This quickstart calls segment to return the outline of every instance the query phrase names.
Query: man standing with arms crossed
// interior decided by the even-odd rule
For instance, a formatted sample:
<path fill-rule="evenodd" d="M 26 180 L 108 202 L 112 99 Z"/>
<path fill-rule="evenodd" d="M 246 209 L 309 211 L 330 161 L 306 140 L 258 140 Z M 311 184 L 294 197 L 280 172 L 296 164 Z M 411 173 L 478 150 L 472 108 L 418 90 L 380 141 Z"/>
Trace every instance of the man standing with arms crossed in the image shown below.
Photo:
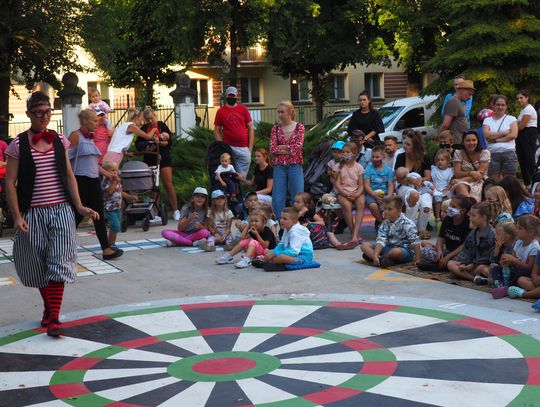
<path fill-rule="evenodd" d="M 245 179 L 249 170 L 254 141 L 254 128 L 252 120 L 248 110 L 244 105 L 237 102 L 237 97 L 238 93 L 236 87 L 230 86 L 225 91 L 227 103 L 218 109 L 214 123 L 215 141 L 222 141 L 231 146 L 234 156 L 235 167 L 239 174 Z"/>

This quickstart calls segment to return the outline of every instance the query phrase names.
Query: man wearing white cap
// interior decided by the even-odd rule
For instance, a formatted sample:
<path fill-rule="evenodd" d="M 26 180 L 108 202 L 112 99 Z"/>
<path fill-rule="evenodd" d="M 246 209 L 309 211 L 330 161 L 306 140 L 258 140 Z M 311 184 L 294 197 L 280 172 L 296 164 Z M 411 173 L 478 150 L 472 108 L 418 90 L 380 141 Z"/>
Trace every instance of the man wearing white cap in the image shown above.
<path fill-rule="evenodd" d="M 231 86 L 226 89 L 225 94 L 227 102 L 224 106 L 220 107 L 216 114 L 214 125 L 215 141 L 222 141 L 231 146 L 234 154 L 234 160 L 236 168 L 244 179 L 247 175 L 251 161 L 251 154 L 254 142 L 254 129 L 253 122 L 248 110 L 243 104 L 237 103 L 237 98 L 238 92 L 235 87 Z"/>

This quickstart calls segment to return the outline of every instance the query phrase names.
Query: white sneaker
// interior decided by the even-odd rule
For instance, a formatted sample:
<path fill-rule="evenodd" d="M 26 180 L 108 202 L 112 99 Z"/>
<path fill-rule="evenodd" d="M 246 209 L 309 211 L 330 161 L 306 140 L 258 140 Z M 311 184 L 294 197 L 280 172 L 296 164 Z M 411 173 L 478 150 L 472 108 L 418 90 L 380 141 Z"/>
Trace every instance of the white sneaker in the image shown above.
<path fill-rule="evenodd" d="M 166 240 L 165 243 L 166 247 L 172 247 L 176 246 L 172 241 L 168 240 Z"/>
<path fill-rule="evenodd" d="M 233 262 L 234 260 L 233 256 L 226 252 L 220 257 L 216 259 L 216 263 L 220 265 L 229 264 Z"/>
<path fill-rule="evenodd" d="M 150 220 L 150 222 L 151 224 L 162 223 L 162 221 L 161 217 L 156 215 L 155 217 L 154 215 L 154 218 Z"/>
<path fill-rule="evenodd" d="M 175 210 L 173 214 L 173 218 L 175 221 L 179 221 L 180 219 L 180 214 L 181 214 L 180 210 L 176 209 L 178 210 Z"/>
<path fill-rule="evenodd" d="M 240 269 L 247 268 L 251 266 L 251 260 L 249 257 L 245 256 L 243 256 L 241 260 L 234 265 L 235 267 Z"/>

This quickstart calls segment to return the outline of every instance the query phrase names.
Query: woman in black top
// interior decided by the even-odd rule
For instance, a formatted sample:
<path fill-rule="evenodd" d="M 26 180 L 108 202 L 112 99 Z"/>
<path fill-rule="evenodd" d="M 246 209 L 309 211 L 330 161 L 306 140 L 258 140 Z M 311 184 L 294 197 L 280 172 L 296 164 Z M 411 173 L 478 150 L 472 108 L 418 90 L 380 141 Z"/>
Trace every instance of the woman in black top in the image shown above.
<path fill-rule="evenodd" d="M 153 128 L 157 128 L 156 134 L 159 138 L 159 153 L 161 157 L 160 164 L 160 178 L 165 188 L 170 207 L 174 211 L 173 216 L 175 220 L 180 220 L 180 212 L 178 208 L 176 192 L 173 185 L 173 173 L 172 162 L 170 153 L 173 137 L 172 132 L 164 122 L 158 121 L 154 111 L 150 106 L 146 106 L 143 112 L 146 123 L 141 127 L 145 131 L 149 131 Z M 138 151 L 157 152 L 157 147 L 153 141 L 149 141 L 138 137 L 136 141 L 136 147 Z M 146 154 L 143 159 L 146 164 L 150 166 L 155 166 L 157 162 L 157 157 L 150 154 Z"/>
<path fill-rule="evenodd" d="M 347 129 L 349 134 L 354 130 L 361 130 L 365 135 L 365 141 L 366 147 L 371 147 L 380 143 L 379 133 L 384 133 L 384 126 L 378 111 L 373 109 L 372 106 L 371 100 L 367 91 L 362 91 L 358 97 L 358 101 L 360 109 L 355 111 L 352 116 Z"/>
<path fill-rule="evenodd" d="M 268 151 L 263 148 L 258 148 L 255 153 L 255 159 L 256 165 L 254 169 L 253 177 L 249 180 L 240 178 L 242 183 L 248 185 L 255 185 L 257 195 L 260 201 L 272 204 L 273 174 L 273 167 L 269 164 Z"/>

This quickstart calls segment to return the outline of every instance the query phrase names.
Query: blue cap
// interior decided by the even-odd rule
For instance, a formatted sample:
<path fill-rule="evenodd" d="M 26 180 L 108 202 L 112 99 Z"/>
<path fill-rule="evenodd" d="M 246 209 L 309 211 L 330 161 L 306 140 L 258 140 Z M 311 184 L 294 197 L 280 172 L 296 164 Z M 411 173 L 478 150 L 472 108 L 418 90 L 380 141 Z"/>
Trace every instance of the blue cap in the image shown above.
<path fill-rule="evenodd" d="M 343 141 L 337 141 L 330 147 L 333 149 L 335 149 L 342 150 L 345 145 L 345 142 Z"/>
<path fill-rule="evenodd" d="M 214 190 L 211 195 L 211 199 L 215 199 L 221 197 L 225 197 L 225 195 L 223 191 L 218 189 L 219 190 Z"/>

